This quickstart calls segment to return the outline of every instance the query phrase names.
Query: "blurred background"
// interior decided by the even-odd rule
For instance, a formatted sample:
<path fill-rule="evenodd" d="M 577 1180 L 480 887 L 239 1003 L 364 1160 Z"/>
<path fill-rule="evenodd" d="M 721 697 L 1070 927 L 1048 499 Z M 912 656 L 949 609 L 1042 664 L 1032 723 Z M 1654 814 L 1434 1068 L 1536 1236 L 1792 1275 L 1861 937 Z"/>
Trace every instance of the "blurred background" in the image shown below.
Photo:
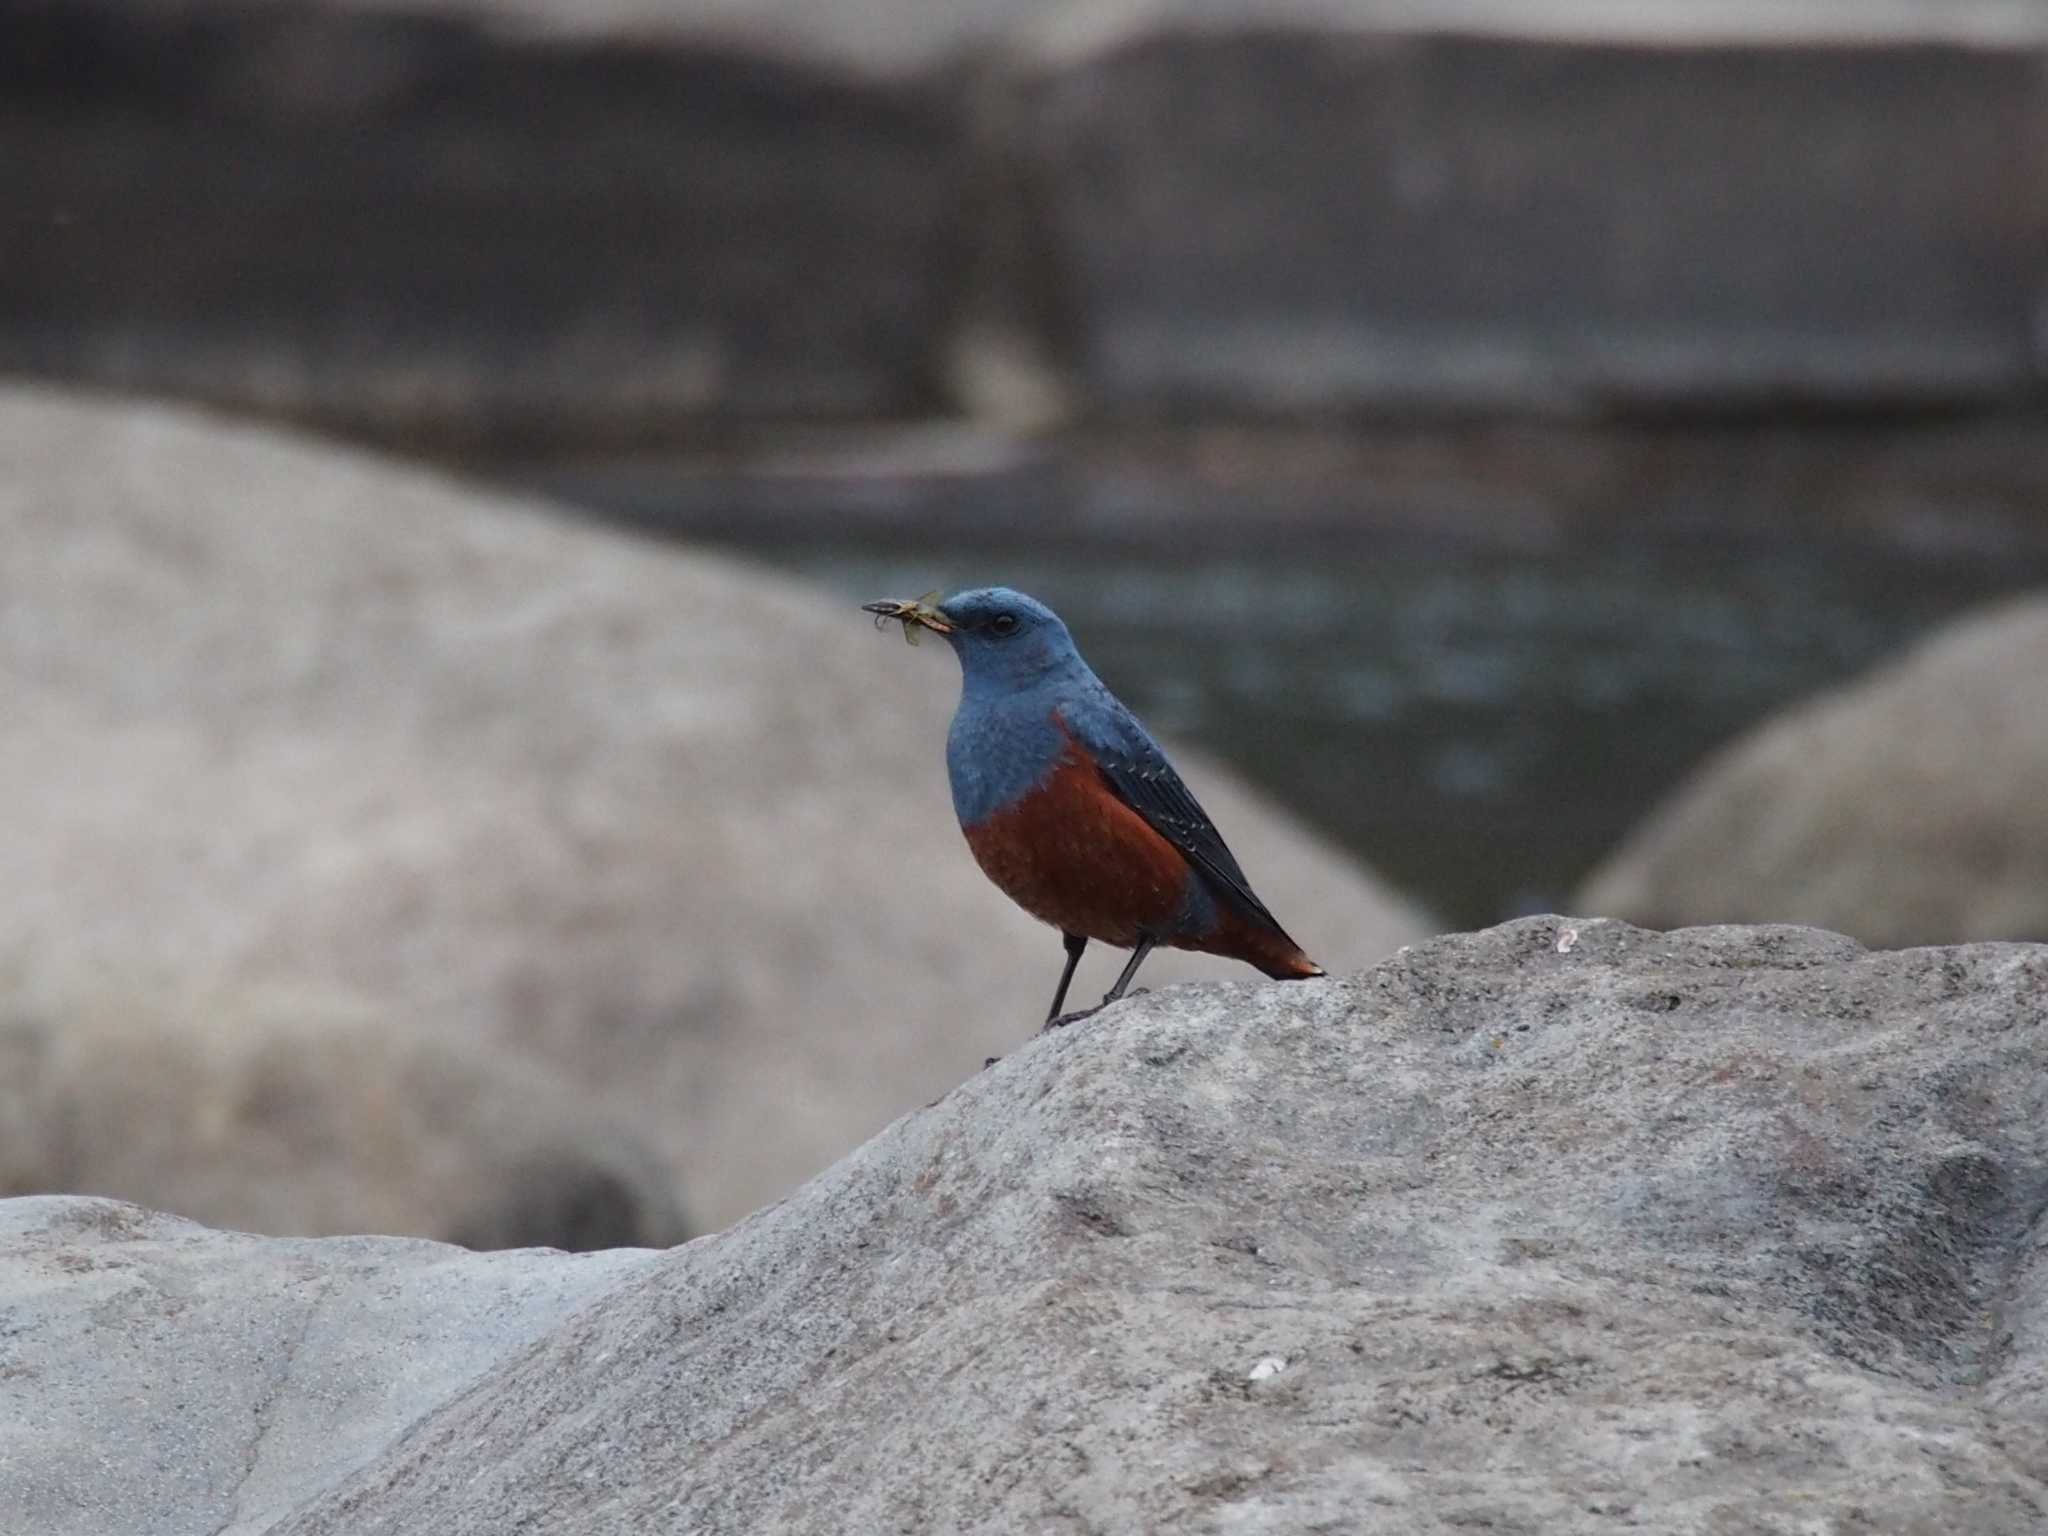
<path fill-rule="evenodd" d="M 2048 75 L 2048 0 L 1320 0 L 378 0 L 16 0 L 0 6 L 0 673 L 10 720 L 0 968 L 18 1101 L 0 1138 L 0 1190 L 85 1187 L 267 1230 L 403 1229 L 480 1243 L 665 1241 L 737 1218 L 1029 1033 L 1059 947 L 982 888 L 951 825 L 939 757 L 955 679 L 942 650 L 873 644 L 852 603 L 1000 580 L 1051 601 L 1110 684 L 1200 765 L 1189 774 L 1283 920 L 1335 970 L 1433 932 L 1555 909 L 1647 922 L 1810 921 L 1883 945 L 2048 937 L 2048 599 Z"/>

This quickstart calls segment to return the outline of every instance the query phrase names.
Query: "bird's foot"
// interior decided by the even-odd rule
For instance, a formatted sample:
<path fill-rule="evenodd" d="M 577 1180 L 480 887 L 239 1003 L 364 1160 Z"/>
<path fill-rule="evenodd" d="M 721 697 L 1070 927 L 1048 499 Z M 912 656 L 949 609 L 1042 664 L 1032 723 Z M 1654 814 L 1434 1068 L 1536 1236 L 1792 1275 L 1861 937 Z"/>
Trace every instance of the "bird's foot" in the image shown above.
<path fill-rule="evenodd" d="M 1039 1033 L 1045 1034 L 1092 1016 L 1100 1011 L 1103 1005 L 1096 1006 L 1063 1014 L 1047 1020 Z"/>

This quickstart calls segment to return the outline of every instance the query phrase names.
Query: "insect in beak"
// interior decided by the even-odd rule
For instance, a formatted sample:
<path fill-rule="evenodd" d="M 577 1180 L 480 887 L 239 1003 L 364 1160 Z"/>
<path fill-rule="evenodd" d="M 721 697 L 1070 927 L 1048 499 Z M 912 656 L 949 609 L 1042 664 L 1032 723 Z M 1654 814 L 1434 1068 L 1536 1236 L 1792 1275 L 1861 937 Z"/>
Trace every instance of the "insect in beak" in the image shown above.
<path fill-rule="evenodd" d="M 927 628 L 941 634 L 951 633 L 954 626 L 936 606 L 939 593 L 936 589 L 915 600 L 881 600 L 862 604 L 863 611 L 874 614 L 877 629 L 883 628 L 890 619 L 902 622 L 906 642 L 915 645 L 918 641 L 920 628 Z"/>

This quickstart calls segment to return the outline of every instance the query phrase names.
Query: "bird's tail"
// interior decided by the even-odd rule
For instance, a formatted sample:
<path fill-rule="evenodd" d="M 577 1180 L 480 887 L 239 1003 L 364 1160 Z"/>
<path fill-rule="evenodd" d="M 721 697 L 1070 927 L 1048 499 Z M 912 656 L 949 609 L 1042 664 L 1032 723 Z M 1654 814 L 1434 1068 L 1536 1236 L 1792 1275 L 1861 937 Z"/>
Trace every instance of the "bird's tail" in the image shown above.
<path fill-rule="evenodd" d="M 1260 965 L 1267 975 L 1279 979 L 1308 979 L 1326 976 L 1327 972 L 1296 946 L 1291 946 L 1291 952 L 1275 965 Z"/>
<path fill-rule="evenodd" d="M 1278 925 L 1254 921 L 1242 914 L 1226 909 L 1215 931 L 1204 942 L 1191 947 L 1247 962 L 1274 979 L 1308 979 L 1327 975 L 1326 971 L 1312 960 Z"/>

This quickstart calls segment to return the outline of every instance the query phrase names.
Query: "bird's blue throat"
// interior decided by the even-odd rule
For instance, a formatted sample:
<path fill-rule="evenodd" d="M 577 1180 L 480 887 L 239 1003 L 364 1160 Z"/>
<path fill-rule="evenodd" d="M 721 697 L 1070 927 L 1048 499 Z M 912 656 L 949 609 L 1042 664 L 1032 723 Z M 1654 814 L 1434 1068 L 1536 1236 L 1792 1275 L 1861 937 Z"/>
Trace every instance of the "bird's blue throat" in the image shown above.
<path fill-rule="evenodd" d="M 1007 694 L 968 675 L 947 738 L 947 766 L 956 814 L 963 827 L 977 824 L 1045 785 L 1056 769 L 1067 744 L 1052 715 L 1059 696 L 1056 687 L 1035 688 L 1020 694 Z"/>
<path fill-rule="evenodd" d="M 948 736 L 948 767 L 956 813 L 963 826 L 975 825 L 1045 784 L 1057 767 L 1067 744 L 1052 715 L 1056 706 L 1102 686 L 1075 649 L 1065 625 L 1050 609 L 1021 593 L 1000 587 L 958 592 L 940 607 L 956 627 L 946 637 L 962 667 L 962 694 Z"/>

